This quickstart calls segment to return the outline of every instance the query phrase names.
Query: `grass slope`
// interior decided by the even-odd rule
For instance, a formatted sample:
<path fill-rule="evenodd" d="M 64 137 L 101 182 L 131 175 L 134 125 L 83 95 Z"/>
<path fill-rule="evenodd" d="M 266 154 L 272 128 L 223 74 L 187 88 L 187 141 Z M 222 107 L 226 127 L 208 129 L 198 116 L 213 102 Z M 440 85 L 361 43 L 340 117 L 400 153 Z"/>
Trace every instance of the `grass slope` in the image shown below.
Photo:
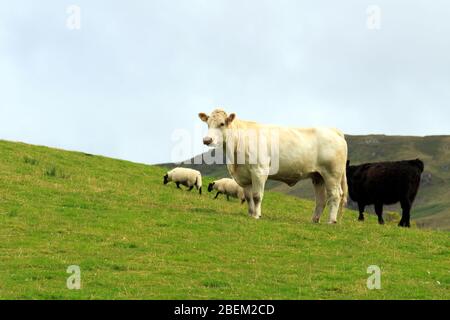
<path fill-rule="evenodd" d="M 212 194 L 199 195 L 176 189 L 174 185 L 162 186 L 163 168 L 12 142 L 0 141 L 0 299 L 123 299 L 210 298 L 277 299 L 410 299 L 425 298 L 450 299 L 449 234 L 444 232 L 397 228 L 394 223 L 379 227 L 372 216 L 364 223 L 355 222 L 355 212 L 347 212 L 343 220 L 337 225 L 309 223 L 314 203 L 275 192 L 267 192 L 263 205 L 263 219 L 257 221 L 247 217 L 245 208 L 237 200 L 228 202 L 224 199 L 212 200 Z M 368 290 L 366 286 L 368 265 L 379 265 L 382 271 L 382 290 Z M 68 265 L 80 265 L 82 290 L 66 289 L 67 269 Z"/>

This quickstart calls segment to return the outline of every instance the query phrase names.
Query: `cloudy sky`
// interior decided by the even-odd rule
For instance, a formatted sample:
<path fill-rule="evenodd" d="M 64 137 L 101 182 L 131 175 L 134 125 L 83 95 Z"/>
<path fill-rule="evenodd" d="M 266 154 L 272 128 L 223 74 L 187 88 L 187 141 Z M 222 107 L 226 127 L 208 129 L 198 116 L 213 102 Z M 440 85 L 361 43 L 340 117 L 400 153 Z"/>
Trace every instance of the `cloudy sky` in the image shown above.
<path fill-rule="evenodd" d="M 88 0 L 75 2 L 58 0 L 50 1 L 14 0 L 0 5 L 0 139 L 19 141 L 87 152 L 147 163 L 159 163 L 186 156 L 172 152 L 180 133 L 191 133 L 188 154 L 196 154 L 205 150 L 201 143 L 202 124 L 196 114 L 201 111 L 209 112 L 219 105 L 243 119 L 292 126 L 335 126 L 350 134 L 378 133 L 408 135 L 450 134 L 450 2 L 446 0 L 378 0 L 374 2 L 361 0 L 324 1 L 276 0 L 188 0 L 110 1 Z M 77 21 L 69 5 L 80 7 L 80 29 L 73 29 Z M 371 6 L 376 4 L 380 14 L 375 13 Z"/>

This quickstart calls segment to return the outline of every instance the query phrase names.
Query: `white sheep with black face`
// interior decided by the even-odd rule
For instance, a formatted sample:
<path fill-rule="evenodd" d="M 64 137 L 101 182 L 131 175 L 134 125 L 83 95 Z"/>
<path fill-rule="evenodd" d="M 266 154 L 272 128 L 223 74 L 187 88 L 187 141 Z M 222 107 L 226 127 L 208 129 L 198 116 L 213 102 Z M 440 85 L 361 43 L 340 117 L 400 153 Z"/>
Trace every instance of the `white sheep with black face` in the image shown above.
<path fill-rule="evenodd" d="M 172 181 L 176 184 L 177 188 L 181 189 L 180 186 L 181 185 L 188 187 L 188 191 L 191 191 L 195 187 L 199 192 L 199 194 L 202 194 L 202 177 L 200 172 L 196 170 L 185 168 L 178 167 L 173 169 L 166 173 L 164 177 L 164 185 Z"/>
<path fill-rule="evenodd" d="M 208 191 L 210 192 L 213 190 L 217 190 L 216 196 L 213 198 L 215 199 L 220 195 L 218 194 L 222 194 L 226 195 L 228 201 L 230 196 L 236 198 L 238 198 L 241 202 L 241 204 L 245 202 L 245 197 L 243 188 L 239 186 L 235 180 L 234 179 L 226 178 L 222 178 L 224 179 L 220 179 L 213 182 L 208 185 Z"/>

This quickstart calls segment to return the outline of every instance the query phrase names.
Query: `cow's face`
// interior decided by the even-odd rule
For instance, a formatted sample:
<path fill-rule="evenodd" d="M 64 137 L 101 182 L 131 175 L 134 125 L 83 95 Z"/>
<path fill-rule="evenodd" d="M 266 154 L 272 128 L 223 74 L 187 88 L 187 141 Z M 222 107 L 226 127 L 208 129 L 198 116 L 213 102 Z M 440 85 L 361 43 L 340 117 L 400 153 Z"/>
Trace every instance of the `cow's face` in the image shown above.
<path fill-rule="evenodd" d="M 203 139 L 203 143 L 208 146 L 213 147 L 217 147 L 221 145 L 225 140 L 226 134 L 226 130 L 231 124 L 235 118 L 235 114 L 233 113 L 227 115 L 225 111 L 218 109 L 212 112 L 210 116 L 209 116 L 204 113 L 199 113 L 199 118 L 208 124 L 208 131 L 207 135 Z"/>
<path fill-rule="evenodd" d="M 208 192 L 211 192 L 213 190 L 214 182 L 213 182 L 209 184 L 208 187 Z"/>
<path fill-rule="evenodd" d="M 168 179 L 168 174 L 164 175 L 163 179 L 163 183 L 166 184 L 169 182 Z"/>

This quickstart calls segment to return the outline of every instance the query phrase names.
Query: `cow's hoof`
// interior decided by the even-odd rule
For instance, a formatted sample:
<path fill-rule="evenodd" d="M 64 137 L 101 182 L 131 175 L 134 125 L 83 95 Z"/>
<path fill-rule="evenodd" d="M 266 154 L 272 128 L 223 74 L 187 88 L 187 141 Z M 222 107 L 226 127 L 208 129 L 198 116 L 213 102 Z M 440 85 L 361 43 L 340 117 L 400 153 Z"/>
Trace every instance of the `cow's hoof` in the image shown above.
<path fill-rule="evenodd" d="M 327 223 L 329 224 L 337 224 L 337 221 L 333 220 L 332 220 Z"/>
<path fill-rule="evenodd" d="M 316 217 L 313 217 L 312 220 L 313 223 L 319 223 L 320 222 L 320 218 Z"/>
<path fill-rule="evenodd" d="M 382 220 L 377 222 L 381 225 L 384 225 L 386 223 Z"/>
<path fill-rule="evenodd" d="M 359 217 L 358 220 L 359 221 L 363 222 L 364 221 L 364 217 Z"/>

